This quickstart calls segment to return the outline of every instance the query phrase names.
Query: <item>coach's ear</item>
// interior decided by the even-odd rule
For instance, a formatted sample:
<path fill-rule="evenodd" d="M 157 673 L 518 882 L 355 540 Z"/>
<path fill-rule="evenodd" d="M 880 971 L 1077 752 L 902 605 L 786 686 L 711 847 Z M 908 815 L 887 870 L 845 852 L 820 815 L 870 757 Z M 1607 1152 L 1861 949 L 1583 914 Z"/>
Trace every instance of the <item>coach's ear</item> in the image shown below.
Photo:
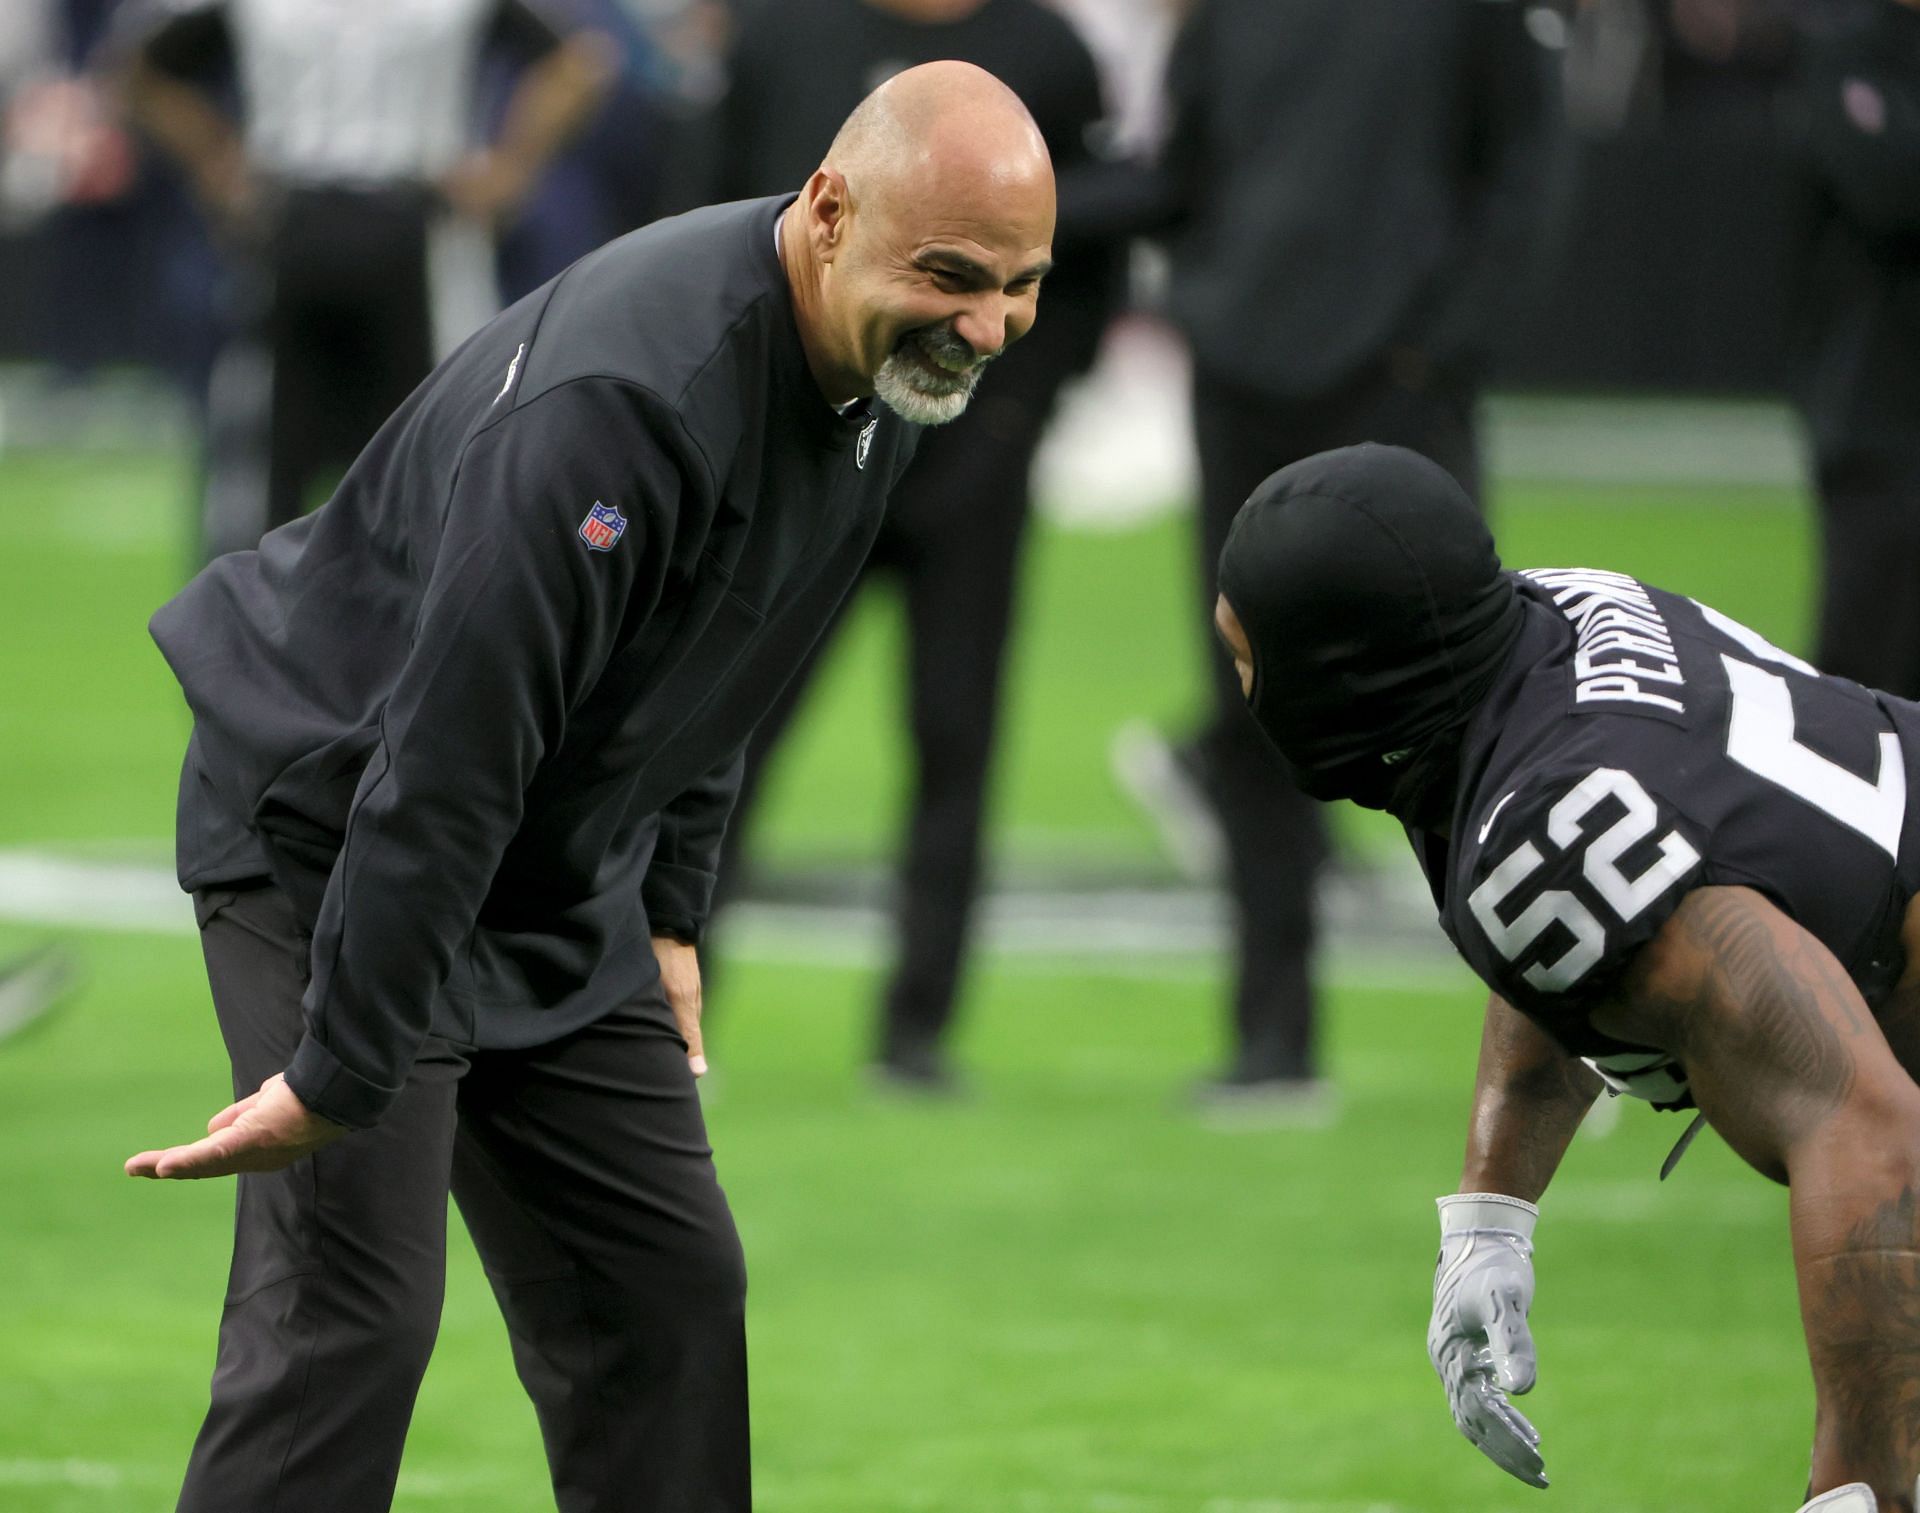
<path fill-rule="evenodd" d="M 813 173 L 801 193 L 809 242 L 816 259 L 823 264 L 831 263 L 845 239 L 852 202 L 844 176 L 835 169 L 823 166 Z"/>

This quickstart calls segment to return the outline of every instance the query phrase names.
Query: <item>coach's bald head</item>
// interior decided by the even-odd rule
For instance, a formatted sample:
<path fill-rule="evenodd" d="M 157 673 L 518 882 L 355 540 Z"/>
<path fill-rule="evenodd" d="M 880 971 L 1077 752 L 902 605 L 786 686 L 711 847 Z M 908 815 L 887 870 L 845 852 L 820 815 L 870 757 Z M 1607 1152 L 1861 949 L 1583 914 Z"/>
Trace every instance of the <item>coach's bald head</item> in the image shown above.
<path fill-rule="evenodd" d="M 940 424 L 963 411 L 983 364 L 1032 326 L 1041 279 L 1050 267 L 1055 206 L 1052 165 L 1038 129 L 1020 99 L 994 76 L 970 64 L 946 60 L 906 70 L 876 89 L 850 115 L 783 222 L 782 248 L 809 363 L 827 399 L 835 404 L 874 393 L 909 420 Z"/>

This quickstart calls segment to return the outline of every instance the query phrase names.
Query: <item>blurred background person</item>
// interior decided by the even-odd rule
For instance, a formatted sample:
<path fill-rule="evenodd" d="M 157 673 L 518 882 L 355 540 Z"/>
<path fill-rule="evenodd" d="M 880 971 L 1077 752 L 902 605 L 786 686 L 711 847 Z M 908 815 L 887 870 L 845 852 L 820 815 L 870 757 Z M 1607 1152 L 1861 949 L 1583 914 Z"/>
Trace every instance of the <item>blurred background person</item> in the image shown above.
<path fill-rule="evenodd" d="M 1920 698 L 1920 441 L 1920 0 L 1836 0 L 1805 13 L 1790 115 L 1806 197 L 1799 285 L 1798 388 L 1810 438 L 1824 548 L 1816 663 L 1823 669 L 1910 698 Z"/>
<path fill-rule="evenodd" d="M 553 157 L 518 210 L 499 225 L 498 264 L 503 302 L 516 299 L 605 241 L 657 218 L 670 180 L 674 131 L 687 116 L 709 110 L 718 91 L 720 47 L 724 46 L 726 15 L 718 0 L 567 0 L 569 16 L 607 40 L 618 66 L 603 98 L 573 139 Z M 491 55 L 484 88 L 490 132 L 496 129 L 520 76 L 514 58 Z"/>
<path fill-rule="evenodd" d="M 91 66 L 122 0 L 19 0 L 0 11 L 0 232 L 21 259 L 0 269 L 0 277 L 31 292 L 14 302 L 12 326 L 50 361 L 78 411 L 87 407 L 79 382 L 109 363 L 135 357 L 188 387 L 203 383 L 213 348 L 206 332 L 211 260 L 177 181 L 155 167 L 123 120 L 119 103 Z M 145 279 L 125 277 L 130 265 L 151 274 Z"/>
<path fill-rule="evenodd" d="M 315 486 L 345 465 L 431 366 L 497 307 L 490 228 L 526 195 L 549 158 L 586 119 L 607 86 L 613 67 L 600 34 L 573 30 L 532 0 L 190 0 L 157 8 L 133 7 L 125 37 L 124 94 L 135 121 L 180 164 L 232 259 L 235 336 L 214 367 L 208 406 L 203 548 L 208 557 L 251 546 L 263 532 L 302 513 Z M 521 70 L 492 140 L 475 145 L 480 63 L 488 51 L 511 58 Z"/>
<path fill-rule="evenodd" d="M 1061 385 L 1091 362 L 1118 286 L 1117 245 L 1075 223 L 1076 177 L 1090 167 L 1104 103 L 1093 57 L 1071 24 L 1035 0 L 764 0 L 740 6 L 726 69 L 726 89 L 694 148 L 705 174 L 693 197 L 726 200 L 774 192 L 806 177 L 851 105 L 882 80 L 918 63 L 949 57 L 982 66 L 1012 87 L 1034 115 L 1053 158 L 1060 193 L 1054 269 L 1044 282 L 1040 319 L 1019 346 L 994 363 L 966 415 L 922 436 L 916 458 L 896 489 L 867 571 L 897 584 L 904 603 L 913 784 L 899 878 L 896 957 L 884 993 L 874 1064 L 876 1075 L 906 1089 L 942 1090 L 952 1083 L 942 1044 L 954 1012 L 982 863 L 982 825 L 1033 460 Z M 773 754 L 802 701 L 829 634 L 755 733 L 719 876 L 736 893 L 756 796 Z"/>
<path fill-rule="evenodd" d="M 1200 471 L 1198 627 L 1214 599 L 1216 561 L 1233 515 L 1260 479 L 1301 456 L 1365 439 L 1407 446 L 1442 464 L 1478 501 L 1481 475 L 1474 409 L 1510 296 L 1524 282 L 1558 130 L 1553 64 L 1528 29 L 1528 8 L 1508 0 L 1296 0 L 1279 15 L 1270 0 L 1198 0 L 1174 44 L 1166 79 L 1167 136 L 1154 173 L 1152 215 L 1170 222 L 1167 310 L 1191 349 L 1193 419 Z M 1248 714 L 1228 662 L 1209 644 L 1204 650 L 1210 708 L 1201 731 L 1174 747 L 1141 726 L 1123 730 L 1113 750 L 1117 774 L 1197 867 L 1217 857 L 1236 907 L 1231 1059 L 1198 1093 L 1203 1110 L 1232 1117 L 1313 1122 L 1331 1115 L 1330 1089 L 1318 1078 L 1313 974 L 1314 888 L 1327 847 L 1321 808 L 1273 780 L 1274 760 Z"/>

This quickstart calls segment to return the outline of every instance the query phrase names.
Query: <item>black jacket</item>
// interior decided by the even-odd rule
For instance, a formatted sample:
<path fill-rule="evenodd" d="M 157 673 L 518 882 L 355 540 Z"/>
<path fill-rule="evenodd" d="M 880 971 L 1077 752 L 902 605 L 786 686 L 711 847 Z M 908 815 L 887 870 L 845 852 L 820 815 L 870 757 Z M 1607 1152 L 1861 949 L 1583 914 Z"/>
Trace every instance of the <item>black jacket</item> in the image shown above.
<path fill-rule="evenodd" d="M 591 1021 L 645 990 L 654 972 L 650 932 L 699 934 L 746 736 L 832 615 L 865 557 L 913 430 L 884 410 L 837 416 L 809 376 L 774 241 L 781 198 L 723 206 L 656 224 L 602 248 L 498 317 L 443 364 L 383 428 L 321 510 L 212 565 L 155 615 L 152 628 L 196 715 L 180 808 L 179 867 L 186 888 L 273 876 L 314 924 L 306 1035 L 286 1075 L 308 1107 L 350 1126 L 377 1120 L 428 1032 L 492 1048 L 541 1042 Z"/>
<path fill-rule="evenodd" d="M 1848 0 L 1818 9 L 1805 24 L 1788 119 L 1794 129 L 1806 193 L 1798 362 L 1802 398 L 1822 472 L 1910 477 L 1920 468 L 1920 12 L 1891 0 Z"/>

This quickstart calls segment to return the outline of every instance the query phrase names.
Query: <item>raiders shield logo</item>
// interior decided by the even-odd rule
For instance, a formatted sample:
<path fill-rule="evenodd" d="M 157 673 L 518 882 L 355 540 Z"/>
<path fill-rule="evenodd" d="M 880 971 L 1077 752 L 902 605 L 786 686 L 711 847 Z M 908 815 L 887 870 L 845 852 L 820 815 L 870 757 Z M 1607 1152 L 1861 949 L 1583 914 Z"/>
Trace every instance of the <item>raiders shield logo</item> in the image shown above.
<path fill-rule="evenodd" d="M 877 430 L 879 417 L 875 415 L 863 428 L 858 435 L 856 450 L 856 466 L 863 470 L 867 463 L 871 445 Z"/>

